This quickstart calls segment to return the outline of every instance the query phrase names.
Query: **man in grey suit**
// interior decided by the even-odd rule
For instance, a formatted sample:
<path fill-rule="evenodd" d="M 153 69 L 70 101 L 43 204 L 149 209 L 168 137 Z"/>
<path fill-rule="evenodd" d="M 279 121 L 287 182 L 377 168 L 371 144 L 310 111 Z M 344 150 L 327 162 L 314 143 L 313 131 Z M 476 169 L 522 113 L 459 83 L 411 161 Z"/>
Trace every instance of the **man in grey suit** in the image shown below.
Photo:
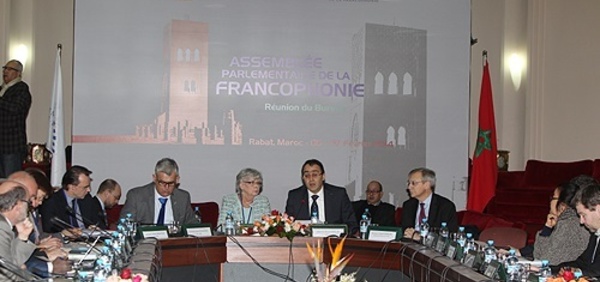
<path fill-rule="evenodd" d="M 23 265 L 35 250 L 36 245 L 29 241 L 28 238 L 33 229 L 33 224 L 29 220 L 27 215 L 29 204 L 27 191 L 19 184 L 10 180 L 6 180 L 0 184 L 0 255 L 2 259 L 19 267 Z M 3 265 L 0 269 L 0 281 L 15 281 L 16 277 L 14 273 L 5 269 Z M 14 227 L 17 232 L 12 232 Z"/>
<path fill-rule="evenodd" d="M 173 159 L 167 158 L 163 158 L 157 162 L 153 176 L 153 182 L 143 186 L 134 188 L 128 191 L 126 197 L 126 201 L 119 216 L 124 217 L 130 212 L 134 220 L 142 224 L 148 224 L 165 225 L 177 221 L 181 224 L 188 224 L 199 223 L 194 216 L 194 213 L 191 207 L 190 193 L 179 188 L 179 171 L 177 163 Z"/>

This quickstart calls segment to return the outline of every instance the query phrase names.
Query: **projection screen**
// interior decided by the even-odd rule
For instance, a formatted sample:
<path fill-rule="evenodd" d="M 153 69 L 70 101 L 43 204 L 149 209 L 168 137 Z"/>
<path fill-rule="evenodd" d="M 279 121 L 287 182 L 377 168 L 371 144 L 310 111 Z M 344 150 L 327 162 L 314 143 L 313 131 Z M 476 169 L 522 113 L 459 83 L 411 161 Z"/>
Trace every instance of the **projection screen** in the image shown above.
<path fill-rule="evenodd" d="M 453 199 L 459 209 L 465 206 L 468 145 L 470 22 L 470 2 L 466 0 L 409 1 L 275 0 L 225 0 L 213 1 L 191 0 L 102 0 L 77 0 L 75 10 L 75 38 L 73 118 L 73 164 L 82 164 L 93 171 L 93 194 L 103 178 L 115 178 L 125 191 L 151 182 L 155 162 L 164 157 L 174 158 L 180 166 L 181 187 L 191 193 L 193 202 L 220 201 L 222 196 L 234 192 L 236 175 L 242 168 L 253 167 L 264 173 L 264 194 L 270 199 L 272 208 L 282 210 L 289 190 L 301 185 L 301 167 L 305 160 L 315 158 L 324 163 L 327 183 L 346 187 L 352 201 L 363 198 L 366 185 L 373 178 L 383 183 L 386 201 L 399 206 L 406 198 L 406 175 L 411 168 L 425 166 L 433 169 L 439 174 L 436 192 Z"/>

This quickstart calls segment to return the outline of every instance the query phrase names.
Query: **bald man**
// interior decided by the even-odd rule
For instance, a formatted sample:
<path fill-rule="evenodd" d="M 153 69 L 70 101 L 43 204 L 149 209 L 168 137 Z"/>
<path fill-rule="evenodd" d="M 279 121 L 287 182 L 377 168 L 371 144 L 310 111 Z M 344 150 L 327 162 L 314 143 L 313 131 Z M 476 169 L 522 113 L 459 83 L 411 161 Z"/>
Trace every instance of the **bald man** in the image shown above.
<path fill-rule="evenodd" d="M 36 245 L 36 250 L 25 263 L 28 270 L 44 278 L 49 278 L 52 273 L 64 274 L 71 269 L 71 263 L 63 259 L 67 256 L 66 252 L 62 250 L 62 242 L 59 235 L 52 237 L 51 234 L 43 233 L 37 213 L 36 209 L 41 203 L 36 197 L 39 187 L 35 178 L 29 173 L 25 171 L 18 171 L 11 174 L 8 179 L 20 184 L 27 192 L 27 198 L 30 199 L 29 205 L 30 211 L 28 214 L 29 221 L 33 223 L 33 230 L 29 235 L 28 240 Z M 44 256 L 49 262 L 39 258 Z"/>

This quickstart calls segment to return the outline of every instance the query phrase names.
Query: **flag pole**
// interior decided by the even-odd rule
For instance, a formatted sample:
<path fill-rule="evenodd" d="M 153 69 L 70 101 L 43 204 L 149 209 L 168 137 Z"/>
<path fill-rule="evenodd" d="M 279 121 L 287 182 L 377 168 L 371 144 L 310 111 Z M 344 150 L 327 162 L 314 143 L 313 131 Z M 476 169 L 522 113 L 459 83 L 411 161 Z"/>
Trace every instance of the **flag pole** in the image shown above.
<path fill-rule="evenodd" d="M 57 44 L 56 58 L 55 62 L 54 81 L 52 91 L 52 96 L 49 115 L 48 139 L 45 147 L 52 153 L 50 180 L 53 187 L 59 187 L 63 176 L 66 171 L 66 162 L 64 140 L 64 126 L 62 78 L 61 63 L 61 58 L 62 44 Z"/>
<path fill-rule="evenodd" d="M 485 66 L 487 62 L 488 53 L 487 50 L 483 50 L 482 53 L 482 64 L 485 68 Z"/>

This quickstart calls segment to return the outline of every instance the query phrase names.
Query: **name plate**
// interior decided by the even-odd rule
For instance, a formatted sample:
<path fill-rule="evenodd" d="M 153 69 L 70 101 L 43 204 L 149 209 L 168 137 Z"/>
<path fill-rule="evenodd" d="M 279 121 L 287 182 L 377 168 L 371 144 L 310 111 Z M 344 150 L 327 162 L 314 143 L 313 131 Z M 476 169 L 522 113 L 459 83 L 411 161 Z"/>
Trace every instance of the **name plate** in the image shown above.
<path fill-rule="evenodd" d="M 373 241 L 387 242 L 395 240 L 400 240 L 403 234 L 402 231 L 402 227 L 374 226 L 369 226 L 366 236 L 367 239 Z"/>
<path fill-rule="evenodd" d="M 149 238 L 163 239 L 167 239 L 169 238 L 169 234 L 167 228 L 167 226 L 141 226 L 139 227 L 138 228 L 138 237 L 142 239 Z"/>
<path fill-rule="evenodd" d="M 325 237 L 334 236 L 341 237 L 343 233 L 344 234 L 347 234 L 347 226 L 344 224 L 313 224 L 315 225 L 311 225 L 312 238 L 313 237 Z"/>
<path fill-rule="evenodd" d="M 193 225 L 184 225 L 183 228 L 184 235 L 194 237 L 209 237 L 213 235 L 211 225 L 209 224 L 195 224 Z"/>

